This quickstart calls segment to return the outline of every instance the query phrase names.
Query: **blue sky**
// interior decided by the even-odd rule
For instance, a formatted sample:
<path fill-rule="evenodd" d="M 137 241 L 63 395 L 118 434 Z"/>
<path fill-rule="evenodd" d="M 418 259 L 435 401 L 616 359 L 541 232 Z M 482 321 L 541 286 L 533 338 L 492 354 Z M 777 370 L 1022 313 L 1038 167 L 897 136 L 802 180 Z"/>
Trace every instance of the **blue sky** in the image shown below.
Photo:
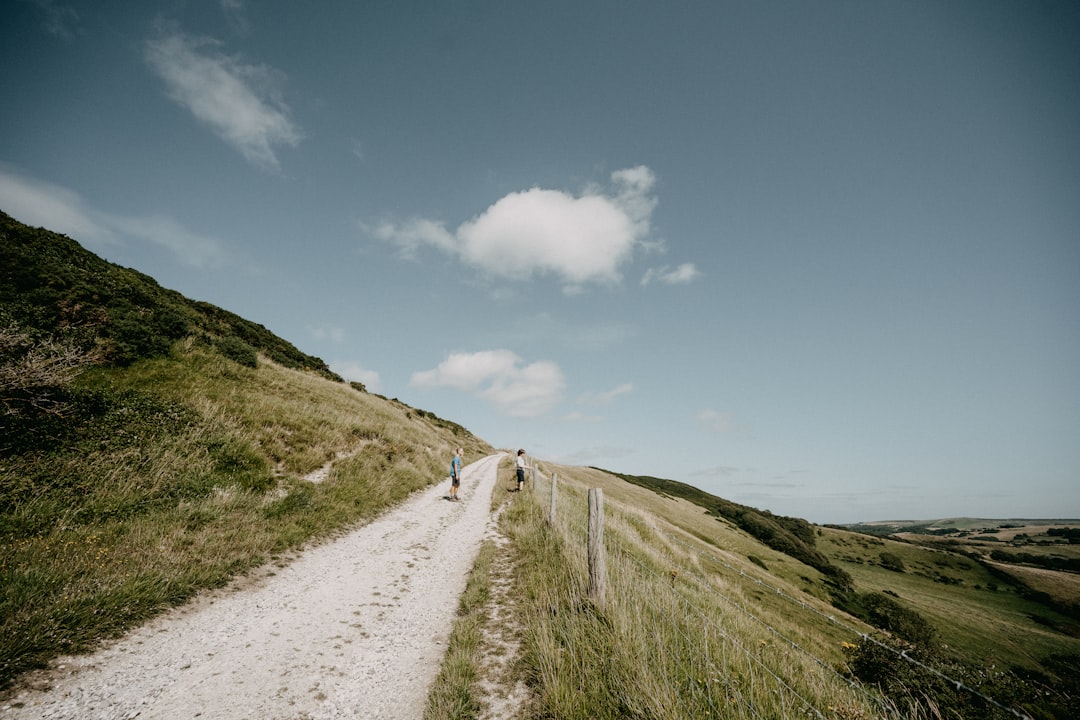
<path fill-rule="evenodd" d="M 0 39 L 0 208 L 24 222 L 63 232 L 110 261 L 146 272 L 165 286 L 255 320 L 370 389 L 455 420 L 499 447 L 523 447 L 538 458 L 682 480 L 732 500 L 818 522 L 947 517 L 1080 517 L 1080 6 L 1071 0 L 848 2 L 258 2 L 250 0 L 101 1 L 17 0 L 4 6 Z"/>

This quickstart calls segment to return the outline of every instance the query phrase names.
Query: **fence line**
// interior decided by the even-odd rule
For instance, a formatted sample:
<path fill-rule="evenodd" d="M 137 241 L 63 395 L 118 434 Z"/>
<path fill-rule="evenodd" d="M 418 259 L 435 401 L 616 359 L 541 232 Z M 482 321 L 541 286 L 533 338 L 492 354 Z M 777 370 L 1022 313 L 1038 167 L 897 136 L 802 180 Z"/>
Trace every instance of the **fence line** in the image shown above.
<path fill-rule="evenodd" d="M 672 536 L 668 535 L 669 539 L 683 547 L 689 552 L 695 552 L 755 583 L 772 591 L 782 598 L 803 609 L 818 615 L 831 623 L 868 641 L 911 664 L 929 672 L 953 687 L 958 691 L 966 691 L 1003 711 L 1011 713 L 1015 717 L 1025 720 L 1033 720 L 1030 716 L 1003 704 L 961 681 L 953 679 L 935 668 L 907 655 L 907 650 L 898 650 L 878 640 L 867 633 L 842 622 L 833 615 L 826 615 L 809 604 L 786 593 L 782 589 L 772 586 L 760 579 L 749 575 L 739 568 L 734 567 L 720 559 L 699 549 L 691 548 Z M 748 611 L 741 609 L 749 615 Z"/>
<path fill-rule="evenodd" d="M 715 716 L 729 703 L 742 709 L 739 717 L 762 718 L 758 705 L 769 707 L 779 705 L 791 713 L 824 718 L 824 696 L 814 700 L 798 690 L 769 663 L 783 662 L 774 655 L 776 649 L 752 648 L 719 624 L 718 620 L 696 603 L 680 589 L 674 592 L 667 589 L 669 578 L 664 572 L 654 569 L 637 557 L 638 552 L 621 542 L 614 532 L 605 534 L 605 543 L 613 550 L 612 561 L 622 563 L 660 589 L 673 605 L 682 608 L 679 612 L 664 612 L 661 606 L 668 603 L 661 598 L 660 606 L 641 601 L 640 592 L 648 592 L 645 583 L 630 581 L 617 589 L 617 596 L 608 602 L 623 602 L 645 620 L 639 624 L 644 630 L 660 621 L 672 629 L 673 647 L 667 647 L 662 643 L 650 644 L 647 637 L 640 640 L 642 647 L 652 647 L 659 661 L 655 663 L 659 676 L 668 678 L 680 709 L 685 713 L 685 704 L 695 704 L 699 711 Z M 571 506 L 573 518 L 560 522 L 560 531 L 573 543 L 584 519 L 575 502 Z M 842 698 L 835 687 L 824 684 L 819 691 L 833 698 Z M 861 692 L 862 688 L 841 678 L 849 693 Z M 853 694 L 843 700 L 855 706 L 856 700 Z M 813 657 L 817 664 L 832 671 L 825 662 Z M 775 717 L 775 713 L 765 710 L 765 717 Z M 699 588 L 698 592 L 709 592 L 712 588 Z M 804 671 L 813 674 L 808 665 L 803 665 Z M 811 688 L 818 685 L 807 676 Z"/>
<path fill-rule="evenodd" d="M 673 595 L 681 601 L 687 609 L 694 612 L 706 623 L 714 627 L 722 638 L 729 641 L 741 650 L 747 658 L 760 667 L 790 693 L 800 700 L 804 705 L 818 717 L 825 717 L 816 707 L 757 657 L 741 642 L 718 625 L 714 619 L 679 591 L 673 589 Z M 614 538 L 610 541 L 618 545 L 624 552 L 624 556 L 639 567 L 642 571 L 652 576 L 654 580 L 663 582 L 664 578 L 636 558 L 629 549 Z M 823 662 L 815 658 L 821 664 Z"/>
<path fill-rule="evenodd" d="M 901 659 L 933 675 L 959 691 L 966 691 L 987 703 L 1022 720 L 1032 720 L 1029 716 L 1003 704 L 975 689 L 908 655 L 881 642 L 867 633 L 837 619 L 835 615 L 824 613 L 811 605 L 701 549 L 692 547 L 682 540 L 656 528 L 657 534 L 667 539 L 687 553 L 704 558 L 773 593 L 785 601 L 816 615 L 833 625 L 881 648 Z M 718 597 L 736 610 L 764 628 L 816 664 L 841 680 L 867 700 L 879 704 L 883 711 L 890 712 L 883 699 L 853 679 L 846 677 L 830 664 L 796 642 L 739 603 L 718 590 L 710 581 L 691 570 L 676 564 L 677 573 L 692 577 L 700 588 Z M 754 664 L 778 683 L 780 687 L 795 697 L 818 717 L 824 717 L 821 711 L 800 694 L 750 650 L 722 628 L 703 610 L 681 592 L 674 592 L 674 596 L 689 610 L 693 611 L 717 631 L 722 641 L 723 666 L 727 667 L 727 642 L 731 643 L 747 658 L 752 685 Z M 612 534 L 608 533 L 604 539 L 605 543 L 617 546 L 621 551 L 620 556 L 629 560 L 657 582 L 663 583 L 665 578 L 640 560 Z M 554 525 L 555 495 L 558 489 L 557 478 L 553 476 L 551 484 L 551 506 L 550 523 Z M 735 692 L 751 713 L 757 716 L 757 712 L 741 690 Z M 689 647 L 693 641 L 675 624 L 676 631 L 685 638 Z M 705 663 L 716 669 L 706 648 Z M 710 695 L 707 691 L 703 696 L 716 711 Z M 690 686 L 695 686 L 696 680 L 687 674 Z M 669 576 L 674 590 L 675 574 Z M 638 532 L 640 541 L 645 542 Z"/>

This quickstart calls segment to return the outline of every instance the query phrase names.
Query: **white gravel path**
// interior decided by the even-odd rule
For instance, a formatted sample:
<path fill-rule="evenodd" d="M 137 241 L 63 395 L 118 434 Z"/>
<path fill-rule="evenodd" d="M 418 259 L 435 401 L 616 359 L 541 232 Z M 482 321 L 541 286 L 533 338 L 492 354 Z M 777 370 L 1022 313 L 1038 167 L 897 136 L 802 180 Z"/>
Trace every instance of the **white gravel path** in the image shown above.
<path fill-rule="evenodd" d="M 286 567 L 249 587 L 213 593 L 159 618 L 92 655 L 59 659 L 47 673 L 50 690 L 22 690 L 0 706 L 1 720 L 110 720 L 136 718 L 142 720 L 198 718 L 205 720 L 318 720 L 331 718 L 406 719 L 422 717 L 428 690 L 438 672 L 461 593 L 489 523 L 490 500 L 500 455 L 491 455 L 464 468 L 460 503 L 445 501 L 448 480 L 412 496 L 402 505 L 341 538 L 306 551 Z"/>

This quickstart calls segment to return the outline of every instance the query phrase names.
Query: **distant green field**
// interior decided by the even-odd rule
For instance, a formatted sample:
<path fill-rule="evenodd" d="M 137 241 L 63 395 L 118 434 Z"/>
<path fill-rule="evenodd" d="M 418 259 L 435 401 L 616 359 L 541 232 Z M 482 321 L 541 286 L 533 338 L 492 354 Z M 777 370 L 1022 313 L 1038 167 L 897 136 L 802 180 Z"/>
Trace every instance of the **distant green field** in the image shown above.
<path fill-rule="evenodd" d="M 872 537 L 831 528 L 822 528 L 818 547 L 853 576 L 859 589 L 892 593 L 926 617 L 938 631 L 942 642 L 957 650 L 974 662 L 989 664 L 999 663 L 1032 669 L 1038 668 L 1047 656 L 1059 653 L 1080 654 L 1080 641 L 1075 620 L 1024 596 L 1022 589 L 977 561 L 954 552 L 933 549 L 888 539 Z M 882 554 L 899 558 L 901 569 L 886 569 Z"/>

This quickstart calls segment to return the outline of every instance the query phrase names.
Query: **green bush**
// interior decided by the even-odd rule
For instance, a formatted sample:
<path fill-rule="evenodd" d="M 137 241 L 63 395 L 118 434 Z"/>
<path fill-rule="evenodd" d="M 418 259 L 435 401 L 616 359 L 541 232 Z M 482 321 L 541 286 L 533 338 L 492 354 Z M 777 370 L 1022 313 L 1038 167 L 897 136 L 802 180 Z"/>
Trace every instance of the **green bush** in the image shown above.
<path fill-rule="evenodd" d="M 216 347 L 225 357 L 246 367 L 253 368 L 257 368 L 257 354 L 254 348 L 235 336 L 230 335 L 218 340 L 215 344 Z"/>
<path fill-rule="evenodd" d="M 861 596 L 861 603 L 865 610 L 864 619 L 880 629 L 886 630 L 919 647 L 928 647 L 936 636 L 933 626 L 917 612 L 906 607 L 901 603 L 881 593 L 868 593 Z"/>

